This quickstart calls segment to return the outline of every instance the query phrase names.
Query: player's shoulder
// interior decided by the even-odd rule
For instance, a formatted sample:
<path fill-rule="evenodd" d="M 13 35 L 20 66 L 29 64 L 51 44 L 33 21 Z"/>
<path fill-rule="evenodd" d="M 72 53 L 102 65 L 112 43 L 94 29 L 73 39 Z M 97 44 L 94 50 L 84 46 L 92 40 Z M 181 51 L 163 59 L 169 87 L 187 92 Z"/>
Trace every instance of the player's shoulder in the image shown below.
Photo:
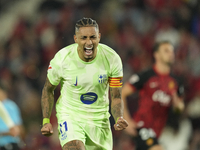
<path fill-rule="evenodd" d="M 100 43 L 99 42 L 98 48 L 100 48 L 102 52 L 106 53 L 107 54 L 114 55 L 118 56 L 118 55 L 115 50 L 108 46 L 104 44 Z"/>
<path fill-rule="evenodd" d="M 59 55 L 61 57 L 65 57 L 71 53 L 74 52 L 74 49 L 77 45 L 77 43 L 75 43 L 70 45 L 69 45 L 59 50 L 56 54 L 57 55 Z"/>
<path fill-rule="evenodd" d="M 172 72 L 168 75 L 175 80 L 177 82 L 179 83 L 177 84 L 182 84 L 183 82 L 183 78 L 182 77 L 177 75 Z"/>
<path fill-rule="evenodd" d="M 140 76 L 145 77 L 143 78 L 148 78 L 156 75 L 156 74 L 153 68 L 151 67 L 152 68 L 148 68 L 144 70 L 137 74 Z"/>
<path fill-rule="evenodd" d="M 170 72 L 169 76 L 173 78 L 178 79 L 180 77 L 172 72 Z"/>
<path fill-rule="evenodd" d="M 104 44 L 100 43 L 99 42 L 98 49 L 100 50 L 99 54 L 105 59 L 103 60 L 106 60 L 111 63 L 119 63 L 120 62 L 121 64 L 121 58 L 120 57 L 115 50 L 114 50 L 110 47 Z"/>
<path fill-rule="evenodd" d="M 148 68 L 138 73 L 134 73 L 130 78 L 129 81 L 131 84 L 138 83 L 136 82 L 144 83 L 150 79 L 151 77 L 156 75 L 153 69 L 154 68 Z"/>
<path fill-rule="evenodd" d="M 69 45 L 61 49 L 55 54 L 54 59 L 56 59 L 56 61 L 60 61 L 61 62 L 67 58 L 68 57 L 76 51 L 73 50 L 77 47 L 77 43 L 75 43 L 70 45 Z"/>

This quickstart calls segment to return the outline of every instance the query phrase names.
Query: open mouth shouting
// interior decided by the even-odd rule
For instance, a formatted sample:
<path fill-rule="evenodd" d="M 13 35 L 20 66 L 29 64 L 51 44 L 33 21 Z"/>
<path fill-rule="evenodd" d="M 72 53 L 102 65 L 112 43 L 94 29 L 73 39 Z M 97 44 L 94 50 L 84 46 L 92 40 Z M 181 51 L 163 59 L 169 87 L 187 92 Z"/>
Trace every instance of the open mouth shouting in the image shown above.
<path fill-rule="evenodd" d="M 86 56 L 91 56 L 93 53 L 93 46 L 91 47 L 85 47 L 84 50 Z"/>

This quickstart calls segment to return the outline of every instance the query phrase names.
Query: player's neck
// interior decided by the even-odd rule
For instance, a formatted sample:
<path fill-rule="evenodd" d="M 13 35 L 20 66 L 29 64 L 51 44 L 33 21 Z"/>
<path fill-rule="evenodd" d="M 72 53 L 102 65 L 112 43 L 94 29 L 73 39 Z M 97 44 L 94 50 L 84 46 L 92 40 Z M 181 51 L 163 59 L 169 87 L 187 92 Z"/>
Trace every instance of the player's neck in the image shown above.
<path fill-rule="evenodd" d="M 157 72 L 160 74 L 165 75 L 165 74 L 169 74 L 171 70 L 171 67 L 167 65 L 160 63 L 155 63 L 154 66 L 154 68 L 156 71 Z"/>

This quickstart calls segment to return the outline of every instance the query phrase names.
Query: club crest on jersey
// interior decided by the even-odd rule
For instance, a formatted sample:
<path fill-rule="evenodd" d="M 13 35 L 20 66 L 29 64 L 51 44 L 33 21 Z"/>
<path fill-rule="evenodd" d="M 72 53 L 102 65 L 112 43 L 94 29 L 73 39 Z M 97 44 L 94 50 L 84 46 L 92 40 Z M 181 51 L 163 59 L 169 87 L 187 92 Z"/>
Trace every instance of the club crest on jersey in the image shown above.
<path fill-rule="evenodd" d="M 99 75 L 99 79 L 98 77 L 99 83 L 103 83 L 107 82 L 107 75 L 106 74 L 103 74 Z"/>

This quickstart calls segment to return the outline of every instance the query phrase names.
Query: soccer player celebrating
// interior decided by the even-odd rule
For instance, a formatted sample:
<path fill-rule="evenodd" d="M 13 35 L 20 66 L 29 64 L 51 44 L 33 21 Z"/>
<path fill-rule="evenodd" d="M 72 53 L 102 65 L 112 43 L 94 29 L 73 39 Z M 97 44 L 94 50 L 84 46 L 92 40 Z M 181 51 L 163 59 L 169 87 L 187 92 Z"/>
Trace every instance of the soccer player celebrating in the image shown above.
<path fill-rule="evenodd" d="M 54 90 L 59 83 L 61 84 L 61 94 L 56 104 L 56 109 L 58 122 L 59 138 L 63 150 L 75 149 L 84 150 L 102 149 L 100 150 L 112 150 L 112 135 L 109 120 L 109 106 L 108 91 L 110 86 L 111 102 L 111 112 L 116 122 L 114 126 L 115 130 L 124 130 L 128 125 L 127 121 L 123 118 L 123 101 L 121 98 L 121 90 L 123 73 L 121 59 L 114 50 L 107 46 L 99 43 L 101 34 L 100 36 L 98 25 L 95 20 L 88 18 L 84 18 L 76 22 L 75 29 L 75 33 L 74 37 L 75 43 L 66 47 L 59 51 L 51 61 L 48 70 L 47 78 L 42 93 L 42 98 L 41 100 L 43 116 L 43 126 L 41 130 L 42 134 L 46 136 L 50 136 L 53 133 L 52 126 L 49 119 L 50 118 L 54 100 Z"/>
<path fill-rule="evenodd" d="M 170 73 L 170 70 L 175 58 L 174 49 L 171 43 L 167 41 L 163 41 L 156 44 L 153 50 L 153 54 L 155 61 L 155 63 L 152 68 L 146 71 L 139 74 L 135 74 L 131 76 L 130 80 L 124 86 L 122 90 L 122 98 L 124 101 L 125 106 L 124 111 L 124 117 L 129 123 L 129 125 L 125 131 L 130 135 L 134 136 L 135 141 L 137 150 L 164 150 L 159 144 L 157 140 L 166 122 L 170 106 L 172 105 L 175 111 L 181 111 L 184 109 L 184 105 L 182 96 L 183 92 L 183 87 L 175 76 Z M 134 114 L 132 119 L 129 113 L 127 107 L 127 97 L 134 93 L 138 89 L 140 93 L 140 97 L 138 109 Z"/>

